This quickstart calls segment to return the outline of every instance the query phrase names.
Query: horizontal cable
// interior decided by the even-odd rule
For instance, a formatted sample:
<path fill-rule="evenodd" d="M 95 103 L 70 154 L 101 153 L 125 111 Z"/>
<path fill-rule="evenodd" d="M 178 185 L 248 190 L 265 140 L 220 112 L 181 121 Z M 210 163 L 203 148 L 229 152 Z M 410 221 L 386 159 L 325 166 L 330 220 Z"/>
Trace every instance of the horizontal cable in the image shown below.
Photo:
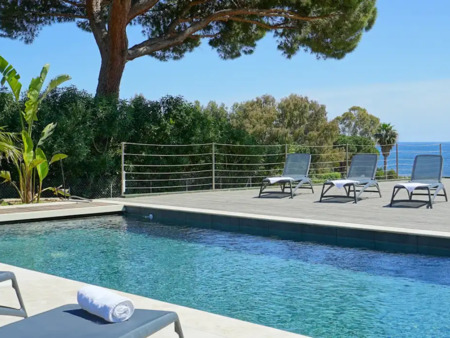
<path fill-rule="evenodd" d="M 199 177 L 187 178 L 183 178 L 169 179 L 171 178 L 165 179 L 159 179 L 141 180 L 127 179 L 126 182 L 149 182 L 168 181 L 179 181 L 186 180 L 184 181 L 192 180 L 211 179 L 212 179 L 212 176 L 208 176 L 204 177 Z"/>
<path fill-rule="evenodd" d="M 180 147 L 199 146 L 212 146 L 212 143 L 194 144 L 148 144 L 140 143 L 124 142 L 125 145 L 133 145 L 148 146 L 152 146 L 171 147 Z"/>
<path fill-rule="evenodd" d="M 312 156 L 334 156 L 345 155 L 345 152 L 337 152 L 333 153 L 323 153 L 313 154 L 309 154 Z"/>
<path fill-rule="evenodd" d="M 265 154 L 261 154 L 257 155 L 253 154 L 237 154 L 219 153 L 215 153 L 216 155 L 227 156 L 233 156 L 250 157 L 254 157 L 271 156 L 278 156 L 285 155 L 285 153 L 281 153 Z"/>
<path fill-rule="evenodd" d="M 216 165 L 222 165 L 229 166 L 227 165 L 234 166 L 260 166 L 271 165 L 284 164 L 284 162 L 278 162 L 274 163 L 255 163 L 257 164 L 251 163 L 216 163 Z"/>
<path fill-rule="evenodd" d="M 245 170 L 230 170 L 220 169 L 216 169 L 215 172 L 264 172 L 273 171 L 277 171 L 281 172 L 283 170 L 281 169 L 263 169 Z"/>
<path fill-rule="evenodd" d="M 422 144 L 407 144 L 403 143 L 398 145 L 400 146 L 398 147 L 414 147 L 431 146 L 438 146 L 442 143 L 438 143 Z"/>
<path fill-rule="evenodd" d="M 326 173 L 313 173 L 309 176 L 324 176 L 332 174 L 337 174 L 335 173 L 341 174 L 337 172 L 328 172 Z"/>
<path fill-rule="evenodd" d="M 263 178 L 268 177 L 264 175 L 264 176 L 259 175 L 257 176 L 216 176 L 216 180 L 218 178 L 224 178 L 228 179 L 232 178 L 241 179 L 246 179 L 259 178 Z"/>
<path fill-rule="evenodd" d="M 431 153 L 439 153 L 439 150 L 427 150 L 425 151 L 399 151 L 399 154 L 403 154 L 408 153 L 414 154 Z"/>
<path fill-rule="evenodd" d="M 205 153 L 187 154 L 164 154 L 166 155 L 160 154 L 144 154 L 128 153 L 124 153 L 124 156 L 132 156 L 151 157 L 180 157 L 199 156 L 212 155 L 212 153 Z"/>
<path fill-rule="evenodd" d="M 212 170 L 213 169 L 210 169 L 206 170 L 189 171 L 173 172 L 125 172 L 125 174 L 129 174 L 144 175 L 163 175 L 182 174 L 201 173 L 207 172 L 211 172 Z"/>
<path fill-rule="evenodd" d="M 181 188 L 191 187 L 202 186 L 210 186 L 213 184 L 211 183 L 206 183 L 208 184 L 203 184 L 187 185 L 169 186 L 161 186 L 143 187 L 126 187 L 127 190 L 131 189 L 138 190 L 147 189 L 145 190 L 162 189 Z"/>
<path fill-rule="evenodd" d="M 215 184 L 224 185 L 260 185 L 260 182 L 244 182 L 246 183 L 242 182 L 235 182 L 233 183 L 217 183 Z"/>
<path fill-rule="evenodd" d="M 236 147 L 284 147 L 287 145 L 283 144 L 267 145 L 244 145 L 228 144 L 218 143 L 214 143 L 214 145 L 219 146 Z"/>
<path fill-rule="evenodd" d="M 312 163 L 313 165 L 322 164 L 329 164 L 339 162 L 345 162 L 343 161 L 324 161 L 322 162 L 316 162 Z"/>
<path fill-rule="evenodd" d="M 184 166 L 182 167 L 191 166 L 197 166 L 212 165 L 212 163 L 206 163 L 202 164 L 183 164 L 165 165 L 160 165 L 162 164 L 154 165 L 146 165 L 128 164 L 124 164 L 124 166 L 133 167 L 177 167 Z"/>

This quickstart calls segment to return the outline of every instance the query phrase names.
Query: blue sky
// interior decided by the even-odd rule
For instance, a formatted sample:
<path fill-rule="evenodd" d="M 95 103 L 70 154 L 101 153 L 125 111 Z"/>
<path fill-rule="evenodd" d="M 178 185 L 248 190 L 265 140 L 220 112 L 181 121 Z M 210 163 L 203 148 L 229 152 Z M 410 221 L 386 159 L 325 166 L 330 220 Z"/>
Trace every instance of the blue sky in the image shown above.
<path fill-rule="evenodd" d="M 342 60 L 317 60 L 313 54 L 300 53 L 288 61 L 277 49 L 273 38 L 268 36 L 259 42 L 255 54 L 234 60 L 222 61 L 207 43 L 178 61 L 161 62 L 148 57 L 137 59 L 127 64 L 121 86 L 121 98 L 129 98 L 141 93 L 149 99 L 158 99 L 165 95 L 181 95 L 190 101 L 199 100 L 203 105 L 212 100 L 224 103 L 228 106 L 268 93 L 279 99 L 293 93 L 306 96 L 326 106 L 330 119 L 341 114 L 354 105 L 362 106 L 385 122 L 391 122 L 399 132 L 401 141 L 450 141 L 450 2 L 442 0 L 418 1 L 378 0 L 379 15 L 374 28 L 364 35 L 357 49 Z M 72 75 L 72 84 L 91 93 L 95 92 L 100 62 L 99 54 L 92 36 L 76 28 L 74 24 L 61 24 L 44 28 L 33 44 L 26 45 L 19 41 L 0 39 L 0 54 L 13 64 L 20 73 L 25 84 L 38 73 L 43 64 L 51 63 L 50 77 L 64 73 Z M 139 30 L 132 29 L 129 38 L 130 45 L 141 41 Z"/>

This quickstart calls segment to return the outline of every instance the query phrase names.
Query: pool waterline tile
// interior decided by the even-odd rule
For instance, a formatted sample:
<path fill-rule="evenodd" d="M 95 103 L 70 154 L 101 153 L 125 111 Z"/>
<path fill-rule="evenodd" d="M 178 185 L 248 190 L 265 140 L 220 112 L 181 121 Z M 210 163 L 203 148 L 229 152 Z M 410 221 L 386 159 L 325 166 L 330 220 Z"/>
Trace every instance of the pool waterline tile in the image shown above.
<path fill-rule="evenodd" d="M 317 225 L 292 221 L 271 220 L 270 217 L 249 217 L 212 213 L 204 213 L 164 208 L 160 209 L 154 207 L 148 208 L 144 206 L 125 206 L 126 213 L 131 215 L 136 213 L 143 216 L 153 213 L 154 217 L 153 221 L 160 222 L 164 224 L 183 225 L 204 228 L 208 228 L 225 231 L 238 232 L 298 241 L 305 241 L 330 245 L 336 245 L 344 247 L 351 247 L 402 253 L 419 253 L 424 254 L 450 256 L 450 238 L 441 238 L 417 234 L 386 232 L 370 229 L 345 227 Z"/>

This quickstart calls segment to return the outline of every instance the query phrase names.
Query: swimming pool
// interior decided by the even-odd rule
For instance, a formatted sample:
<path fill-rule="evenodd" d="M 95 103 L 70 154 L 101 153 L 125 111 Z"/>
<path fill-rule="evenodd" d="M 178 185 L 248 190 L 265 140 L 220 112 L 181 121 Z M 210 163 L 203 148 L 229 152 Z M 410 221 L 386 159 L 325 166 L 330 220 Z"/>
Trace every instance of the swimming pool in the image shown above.
<path fill-rule="evenodd" d="M 2 262 L 137 294 L 315 337 L 393 337 L 446 337 L 450 331 L 450 258 L 414 255 L 404 255 L 329 246 L 206 229 L 157 224 L 131 217 L 109 216 L 92 218 L 5 225 L 0 226 L 0 258 Z"/>

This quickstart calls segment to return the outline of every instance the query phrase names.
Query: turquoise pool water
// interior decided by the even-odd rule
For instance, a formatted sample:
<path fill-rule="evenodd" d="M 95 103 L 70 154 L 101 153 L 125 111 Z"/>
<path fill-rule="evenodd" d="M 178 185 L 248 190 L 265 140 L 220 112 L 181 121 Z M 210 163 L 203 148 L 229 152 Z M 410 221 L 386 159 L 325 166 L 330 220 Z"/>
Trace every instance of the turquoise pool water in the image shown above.
<path fill-rule="evenodd" d="M 5 225 L 0 226 L 0 261 L 23 267 L 112 288 L 315 337 L 441 337 L 450 335 L 450 258 L 393 254 L 328 246 L 188 227 L 160 225 L 137 219 L 117 216 L 23 224 Z"/>

